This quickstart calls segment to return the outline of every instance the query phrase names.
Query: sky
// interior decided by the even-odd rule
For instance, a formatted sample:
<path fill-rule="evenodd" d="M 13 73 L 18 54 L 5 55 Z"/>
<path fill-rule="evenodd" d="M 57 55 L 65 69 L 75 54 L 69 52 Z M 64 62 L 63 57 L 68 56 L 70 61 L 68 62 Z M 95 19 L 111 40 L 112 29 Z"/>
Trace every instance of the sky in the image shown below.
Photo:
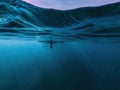
<path fill-rule="evenodd" d="M 120 0 L 23 0 L 25 1 L 32 4 L 40 7 L 49 8 L 59 9 L 63 10 L 72 9 L 80 7 L 93 6 L 98 6 L 107 4 L 111 3 L 120 2 Z"/>

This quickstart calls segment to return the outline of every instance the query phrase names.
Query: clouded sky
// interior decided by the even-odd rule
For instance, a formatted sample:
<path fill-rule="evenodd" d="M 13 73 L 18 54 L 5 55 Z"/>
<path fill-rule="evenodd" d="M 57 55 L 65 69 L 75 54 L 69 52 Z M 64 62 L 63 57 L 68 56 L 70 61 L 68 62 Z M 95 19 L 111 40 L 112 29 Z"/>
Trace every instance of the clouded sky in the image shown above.
<path fill-rule="evenodd" d="M 80 7 L 91 6 L 95 6 L 107 4 L 109 3 L 120 2 L 120 0 L 23 0 L 25 1 L 35 5 L 38 6 L 46 8 L 50 8 L 61 9 L 71 9 Z"/>

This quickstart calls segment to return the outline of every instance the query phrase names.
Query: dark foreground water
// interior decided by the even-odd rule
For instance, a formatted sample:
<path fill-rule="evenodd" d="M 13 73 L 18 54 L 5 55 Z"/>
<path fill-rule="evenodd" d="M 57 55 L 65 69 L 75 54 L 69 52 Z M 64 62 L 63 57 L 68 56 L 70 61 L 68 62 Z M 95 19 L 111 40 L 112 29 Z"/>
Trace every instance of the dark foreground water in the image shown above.
<path fill-rule="evenodd" d="M 80 8 L 73 10 L 67 10 L 63 11 L 51 9 L 40 8 L 24 2 L 13 2 L 10 0 L 0 0 L 0 61 L 0 90 L 120 90 L 120 3 L 118 3 L 97 7 L 90 7 Z M 3 4 L 3 1 L 8 2 Z M 17 0 L 12 0 L 13 1 Z"/>
<path fill-rule="evenodd" d="M 82 40 L 76 41 L 66 42 L 62 44 L 56 44 L 54 48 L 49 48 L 49 45 L 44 43 L 40 43 L 36 41 L 11 40 L 1 40 L 0 43 L 0 90 L 120 90 L 120 42 L 119 40 L 99 39 L 95 40 L 89 39 L 85 39 L 87 40 Z"/>

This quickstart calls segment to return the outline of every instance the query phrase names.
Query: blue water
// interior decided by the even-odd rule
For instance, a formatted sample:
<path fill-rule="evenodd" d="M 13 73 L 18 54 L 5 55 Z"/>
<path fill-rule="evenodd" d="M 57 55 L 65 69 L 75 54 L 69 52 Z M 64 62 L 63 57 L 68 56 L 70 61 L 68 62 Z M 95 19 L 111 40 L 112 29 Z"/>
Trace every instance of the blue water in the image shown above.
<path fill-rule="evenodd" d="M 25 2 L 20 1 L 22 0 L 16 0 L 22 3 L 17 2 L 13 3 L 14 2 L 9 2 L 5 4 L 0 3 L 0 90 L 120 90 L 120 45 L 120 3 L 118 3 L 97 7 L 90 7 L 80 8 L 73 10 L 67 10 L 63 11 L 51 9 L 47 9 L 34 6 Z"/>
<path fill-rule="evenodd" d="M 120 44 L 119 40 L 115 40 L 101 39 L 97 40 L 89 39 L 84 40 L 80 39 L 82 40 L 68 42 L 61 44 L 56 44 L 54 48 L 49 48 L 49 45 L 44 43 L 40 43 L 36 41 L 16 40 L 1 40 L 0 43 L 0 90 L 119 90 L 120 88 L 119 84 L 120 82 L 120 57 L 119 52 L 120 54 Z"/>

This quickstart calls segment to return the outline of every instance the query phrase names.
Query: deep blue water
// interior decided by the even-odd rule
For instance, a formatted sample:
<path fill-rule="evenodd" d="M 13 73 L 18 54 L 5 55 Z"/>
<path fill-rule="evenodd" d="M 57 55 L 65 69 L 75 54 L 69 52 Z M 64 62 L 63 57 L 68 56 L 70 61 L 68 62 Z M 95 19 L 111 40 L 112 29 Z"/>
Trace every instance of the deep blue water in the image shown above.
<path fill-rule="evenodd" d="M 0 0 L 0 90 L 120 90 L 120 3 L 111 4 L 103 6 L 97 7 L 88 7 L 71 10 L 59 11 L 61 10 L 48 9 L 37 7 L 27 3 L 20 0 L 14 0 L 17 1 L 22 1 L 20 2 L 14 2 L 10 0 L 6 0 L 10 2 L 4 3 Z"/>
<path fill-rule="evenodd" d="M 0 90 L 119 90 L 120 88 L 119 84 L 120 82 L 120 53 L 120 44 L 119 40 L 106 40 L 108 39 L 102 40 L 104 39 L 94 40 L 90 39 L 84 40 L 80 39 L 82 40 L 68 42 L 61 44 L 56 44 L 54 48 L 49 48 L 49 44 L 40 43 L 36 41 L 11 40 L 1 40 L 0 43 Z"/>

